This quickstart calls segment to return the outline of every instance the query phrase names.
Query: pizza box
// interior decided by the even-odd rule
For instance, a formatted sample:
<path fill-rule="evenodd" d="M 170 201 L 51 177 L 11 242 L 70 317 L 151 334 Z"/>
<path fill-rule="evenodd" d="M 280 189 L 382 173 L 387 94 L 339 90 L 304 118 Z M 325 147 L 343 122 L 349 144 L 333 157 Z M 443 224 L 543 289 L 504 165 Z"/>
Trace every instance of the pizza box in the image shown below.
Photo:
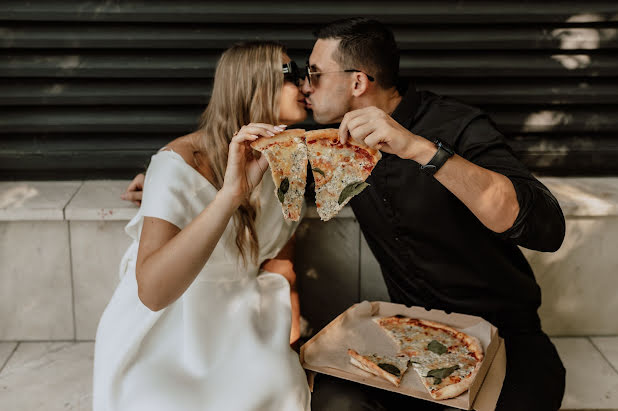
<path fill-rule="evenodd" d="M 354 305 L 341 314 L 301 347 L 300 359 L 303 367 L 308 370 L 332 376 L 438 403 L 454 408 L 483 410 L 495 408 L 505 374 L 506 360 L 503 340 L 499 337 L 497 328 L 482 318 L 469 315 L 453 313 L 448 314 L 440 310 L 427 310 L 421 307 L 407 307 L 403 305 L 384 302 L 371 302 L 365 301 Z M 382 329 L 371 320 L 375 317 L 399 315 L 439 322 L 453 327 L 479 339 L 485 354 L 480 369 L 468 391 L 453 399 L 435 400 L 428 393 L 414 369 L 410 367 L 402 379 L 400 386 L 396 387 L 383 379 L 360 369 L 351 364 L 347 352 L 349 347 L 361 353 L 397 354 L 397 347 Z M 492 362 L 500 350 L 499 360 L 492 367 Z M 484 381 L 490 368 L 494 368 L 490 374 L 491 380 Z M 484 391 L 474 403 L 482 387 Z"/>

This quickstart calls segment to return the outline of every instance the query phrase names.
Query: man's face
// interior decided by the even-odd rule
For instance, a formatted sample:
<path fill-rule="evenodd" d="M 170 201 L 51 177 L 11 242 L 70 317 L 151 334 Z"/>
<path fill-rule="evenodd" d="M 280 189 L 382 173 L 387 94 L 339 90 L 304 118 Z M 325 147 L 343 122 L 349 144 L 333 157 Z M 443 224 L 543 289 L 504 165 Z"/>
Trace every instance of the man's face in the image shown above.
<path fill-rule="evenodd" d="M 340 72 L 344 69 L 332 58 L 341 40 L 327 39 L 317 39 L 309 59 L 312 72 L 322 72 L 327 74 L 320 74 L 313 76 L 311 85 L 306 80 L 302 87 L 302 91 L 307 97 L 307 108 L 312 110 L 315 121 L 320 124 L 327 124 L 340 122 L 344 116 L 350 109 L 354 79 L 350 73 Z"/>

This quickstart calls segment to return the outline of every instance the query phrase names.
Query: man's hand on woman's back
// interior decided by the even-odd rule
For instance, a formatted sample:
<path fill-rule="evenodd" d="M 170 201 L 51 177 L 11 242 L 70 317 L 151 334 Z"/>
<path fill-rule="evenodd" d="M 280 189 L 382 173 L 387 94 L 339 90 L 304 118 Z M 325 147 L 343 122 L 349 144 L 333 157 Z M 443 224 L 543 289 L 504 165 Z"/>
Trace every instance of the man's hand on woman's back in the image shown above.
<path fill-rule="evenodd" d="M 141 206 L 145 176 L 142 172 L 134 178 L 127 188 L 126 192 L 121 195 L 121 199 L 133 202 L 136 206 Z"/>

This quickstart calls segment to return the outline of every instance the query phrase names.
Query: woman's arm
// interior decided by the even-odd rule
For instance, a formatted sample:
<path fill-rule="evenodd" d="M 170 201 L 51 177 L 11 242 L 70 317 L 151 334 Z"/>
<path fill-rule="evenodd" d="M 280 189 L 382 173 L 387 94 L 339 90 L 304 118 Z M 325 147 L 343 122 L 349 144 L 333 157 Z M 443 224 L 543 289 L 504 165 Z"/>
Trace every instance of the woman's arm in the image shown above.
<path fill-rule="evenodd" d="M 263 155 L 254 160 L 250 155 L 251 149 L 248 144 L 260 137 L 270 137 L 281 131 L 270 125 L 260 123 L 244 126 L 231 141 L 223 186 L 214 199 L 193 221 L 181 230 L 167 221 L 152 217 L 145 217 L 140 240 L 136 265 L 136 274 L 139 298 L 150 310 L 157 311 L 166 307 L 182 295 L 191 284 L 208 260 L 234 213 L 244 199 L 258 185 L 269 164 Z"/>
<path fill-rule="evenodd" d="M 182 230 L 167 221 L 152 217 L 145 217 L 141 235 L 136 266 L 136 274 L 138 285 L 138 294 L 141 301 L 151 310 L 157 311 L 172 303 L 186 291 L 208 260 L 224 231 L 238 204 L 235 200 L 220 192 L 216 196 L 213 202 Z"/>
<path fill-rule="evenodd" d="M 292 316 L 290 340 L 290 344 L 294 346 L 298 341 L 300 337 L 300 309 L 299 296 L 296 283 L 296 275 L 293 264 L 293 260 L 295 241 L 295 236 L 293 236 L 281 250 L 277 256 L 272 259 L 268 260 L 262 264 L 262 268 L 266 271 L 280 274 L 286 278 L 290 284 L 291 312 Z"/>

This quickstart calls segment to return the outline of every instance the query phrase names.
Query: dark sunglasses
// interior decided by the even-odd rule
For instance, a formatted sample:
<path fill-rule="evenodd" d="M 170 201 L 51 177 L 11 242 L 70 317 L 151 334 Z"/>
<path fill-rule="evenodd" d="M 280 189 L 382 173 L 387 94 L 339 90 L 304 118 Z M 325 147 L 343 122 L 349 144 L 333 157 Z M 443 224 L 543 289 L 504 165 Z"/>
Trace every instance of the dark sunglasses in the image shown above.
<path fill-rule="evenodd" d="M 345 73 L 356 72 L 364 73 L 371 82 L 375 81 L 375 78 L 366 73 L 361 70 L 355 69 L 350 69 L 335 71 L 322 72 L 312 71 L 309 63 L 307 60 L 305 68 L 305 75 L 309 81 L 309 85 L 313 87 L 318 87 L 320 75 L 332 73 L 336 73 L 345 72 Z"/>
<path fill-rule="evenodd" d="M 293 83 L 297 86 L 300 86 L 301 82 L 305 78 L 305 74 L 297 65 L 294 60 L 284 64 L 283 65 L 284 81 L 288 81 Z"/>

